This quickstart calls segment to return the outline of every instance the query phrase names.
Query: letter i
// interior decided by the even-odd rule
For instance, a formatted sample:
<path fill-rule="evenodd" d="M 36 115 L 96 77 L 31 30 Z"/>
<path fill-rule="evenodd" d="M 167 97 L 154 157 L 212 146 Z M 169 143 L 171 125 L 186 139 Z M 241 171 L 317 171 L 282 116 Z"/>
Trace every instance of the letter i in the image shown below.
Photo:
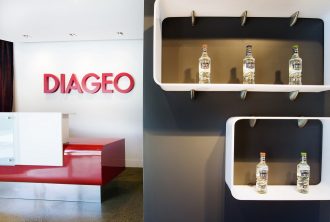
<path fill-rule="evenodd" d="M 61 74 L 60 77 L 60 85 L 61 93 L 63 93 L 64 95 L 65 91 L 65 74 Z"/>

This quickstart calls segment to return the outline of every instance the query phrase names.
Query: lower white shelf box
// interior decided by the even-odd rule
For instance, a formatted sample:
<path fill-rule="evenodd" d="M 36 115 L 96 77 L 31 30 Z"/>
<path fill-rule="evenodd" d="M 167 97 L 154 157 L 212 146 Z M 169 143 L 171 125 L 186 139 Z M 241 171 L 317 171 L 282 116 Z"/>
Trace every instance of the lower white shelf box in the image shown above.
<path fill-rule="evenodd" d="M 330 137 L 326 136 L 330 134 L 330 118 L 324 117 L 233 117 L 227 120 L 226 127 L 226 149 L 225 180 L 234 198 L 240 200 L 330 200 L 330 160 Z M 256 150 L 251 150 L 251 146 L 257 146 L 260 145 L 257 149 L 264 151 L 265 147 L 273 147 L 266 152 L 268 156 L 269 164 L 269 182 L 267 194 L 260 194 L 256 192 L 255 185 L 255 167 L 259 160 L 259 152 Z M 311 173 L 311 185 L 307 194 L 299 193 L 296 188 L 296 165 L 300 160 L 300 151 L 306 151 L 310 153 Z M 246 133 L 248 128 L 253 133 Z M 256 129 L 259 123 L 261 129 Z M 310 150 L 304 150 L 309 147 Z"/>

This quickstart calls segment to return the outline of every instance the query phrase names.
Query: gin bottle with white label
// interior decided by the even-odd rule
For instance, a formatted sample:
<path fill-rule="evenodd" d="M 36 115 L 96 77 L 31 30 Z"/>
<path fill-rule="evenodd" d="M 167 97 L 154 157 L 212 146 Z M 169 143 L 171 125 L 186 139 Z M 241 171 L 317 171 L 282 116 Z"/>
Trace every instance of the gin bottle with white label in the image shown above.
<path fill-rule="evenodd" d="M 207 53 L 207 46 L 208 45 L 204 44 L 202 46 L 202 54 L 200 58 L 199 59 L 199 83 L 203 84 L 204 83 L 210 83 L 211 81 L 211 60 Z"/>
<path fill-rule="evenodd" d="M 267 192 L 268 176 L 268 167 L 265 161 L 266 153 L 262 152 L 260 152 L 260 162 L 257 164 L 256 169 L 256 191 L 261 194 L 263 194 Z"/>
<path fill-rule="evenodd" d="M 255 84 L 255 59 L 252 55 L 252 47 L 251 45 L 247 45 L 246 48 L 246 55 L 244 59 L 243 60 L 243 84 Z"/>
<path fill-rule="evenodd" d="M 302 60 L 299 56 L 299 47 L 298 45 L 294 45 L 292 48 L 293 53 L 291 58 L 289 61 L 289 84 L 292 85 L 301 85 L 302 83 Z"/>
<path fill-rule="evenodd" d="M 297 188 L 298 192 L 303 193 L 308 193 L 309 189 L 310 170 L 310 166 L 307 163 L 307 153 L 303 152 L 301 154 L 301 161 L 297 166 Z"/>

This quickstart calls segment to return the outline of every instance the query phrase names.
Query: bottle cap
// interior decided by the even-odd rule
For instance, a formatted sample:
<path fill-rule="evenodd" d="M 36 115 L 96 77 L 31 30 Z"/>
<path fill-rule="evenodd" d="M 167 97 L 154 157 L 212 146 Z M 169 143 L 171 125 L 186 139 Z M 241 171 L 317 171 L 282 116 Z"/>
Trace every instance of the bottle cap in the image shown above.
<path fill-rule="evenodd" d="M 247 45 L 246 48 L 252 48 L 252 45 Z"/>
<path fill-rule="evenodd" d="M 301 156 L 307 156 L 307 153 L 305 152 L 301 152 Z"/>
<path fill-rule="evenodd" d="M 266 156 L 266 153 L 264 152 L 260 152 L 260 156 Z"/>
<path fill-rule="evenodd" d="M 299 47 L 299 45 L 295 44 L 297 45 L 293 45 L 292 48 L 294 49 L 298 49 Z"/>

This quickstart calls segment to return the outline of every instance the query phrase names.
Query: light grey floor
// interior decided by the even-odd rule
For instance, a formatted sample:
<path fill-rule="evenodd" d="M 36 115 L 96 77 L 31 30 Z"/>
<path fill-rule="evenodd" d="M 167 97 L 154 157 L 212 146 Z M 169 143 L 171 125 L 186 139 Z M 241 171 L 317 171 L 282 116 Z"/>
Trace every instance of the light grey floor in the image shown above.
<path fill-rule="evenodd" d="M 100 221 L 105 222 L 138 222 L 143 221 L 143 200 L 142 169 L 136 168 L 127 168 L 124 172 L 115 179 L 108 187 L 109 194 L 110 198 L 101 204 L 95 203 L 71 202 L 33 200 L 11 199 L 0 199 L 0 222 L 60 222 L 64 221 L 81 222 L 96 222 Z"/>

